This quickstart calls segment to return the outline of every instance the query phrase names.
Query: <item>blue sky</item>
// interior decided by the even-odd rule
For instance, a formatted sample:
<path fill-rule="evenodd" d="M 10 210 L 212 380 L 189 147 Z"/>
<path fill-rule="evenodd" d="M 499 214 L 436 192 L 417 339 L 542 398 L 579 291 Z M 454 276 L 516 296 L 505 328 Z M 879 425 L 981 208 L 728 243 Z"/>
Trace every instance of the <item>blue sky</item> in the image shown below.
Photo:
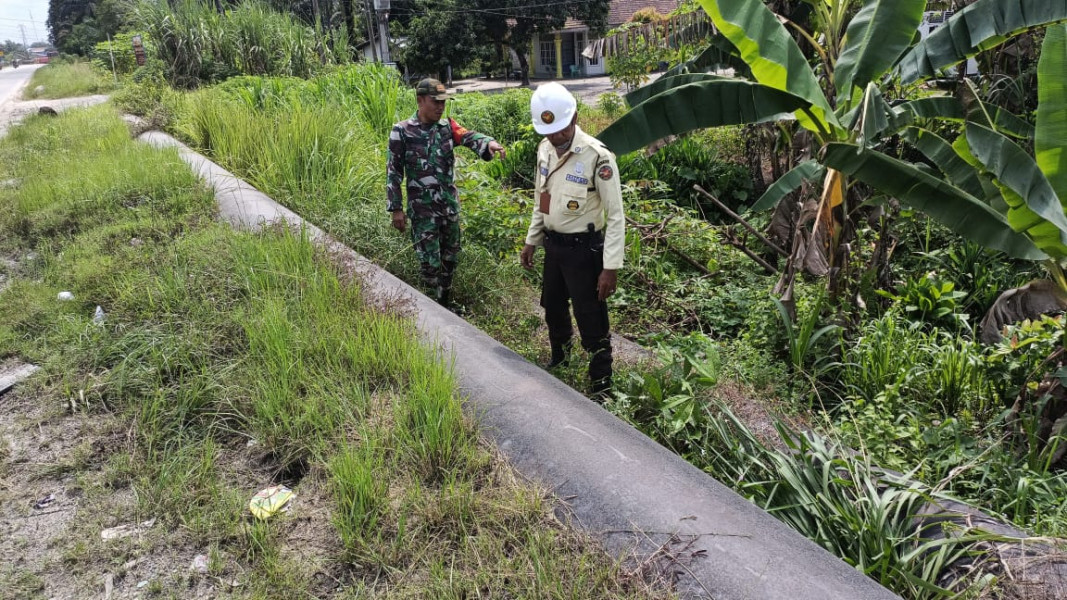
<path fill-rule="evenodd" d="M 22 34 L 18 25 L 25 26 L 26 39 L 31 43 L 35 41 L 48 41 L 48 32 L 46 24 L 49 0 L 0 0 L 0 41 L 9 39 L 22 43 Z"/>

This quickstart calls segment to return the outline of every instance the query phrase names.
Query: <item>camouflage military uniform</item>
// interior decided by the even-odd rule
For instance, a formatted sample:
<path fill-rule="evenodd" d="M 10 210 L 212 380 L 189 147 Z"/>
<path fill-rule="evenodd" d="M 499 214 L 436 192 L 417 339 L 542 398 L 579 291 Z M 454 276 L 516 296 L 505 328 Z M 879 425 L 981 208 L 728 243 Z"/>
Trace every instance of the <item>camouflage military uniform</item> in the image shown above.
<path fill-rule="evenodd" d="M 407 178 L 407 215 L 411 222 L 411 234 L 425 284 L 441 298 L 444 292 L 450 289 L 460 247 L 460 236 L 458 191 L 454 182 L 454 146 L 459 145 L 468 147 L 485 160 L 491 160 L 490 143 L 494 141 L 491 137 L 464 129 L 451 119 L 444 119 L 432 124 L 421 124 L 417 115 L 394 125 L 389 138 L 387 165 L 387 211 L 392 212 L 403 209 L 402 181 Z"/>

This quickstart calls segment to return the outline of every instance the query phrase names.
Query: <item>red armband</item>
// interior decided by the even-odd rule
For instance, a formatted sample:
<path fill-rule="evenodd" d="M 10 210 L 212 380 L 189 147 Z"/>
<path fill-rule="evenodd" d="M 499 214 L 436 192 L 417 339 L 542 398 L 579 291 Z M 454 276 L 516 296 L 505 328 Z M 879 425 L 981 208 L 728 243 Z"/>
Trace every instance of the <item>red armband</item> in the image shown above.
<path fill-rule="evenodd" d="M 455 145 L 462 145 L 463 137 L 470 131 L 460 125 L 453 119 L 449 117 L 453 140 Z"/>

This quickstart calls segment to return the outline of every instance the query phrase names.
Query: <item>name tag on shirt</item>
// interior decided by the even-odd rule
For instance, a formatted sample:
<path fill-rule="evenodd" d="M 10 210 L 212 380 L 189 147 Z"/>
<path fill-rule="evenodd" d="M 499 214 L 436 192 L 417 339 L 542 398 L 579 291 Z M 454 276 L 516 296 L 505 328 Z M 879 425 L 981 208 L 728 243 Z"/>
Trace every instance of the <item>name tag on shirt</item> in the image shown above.
<path fill-rule="evenodd" d="M 565 177 L 566 180 L 572 182 L 584 185 L 588 185 L 589 181 L 587 178 L 571 174 L 567 174 Z"/>

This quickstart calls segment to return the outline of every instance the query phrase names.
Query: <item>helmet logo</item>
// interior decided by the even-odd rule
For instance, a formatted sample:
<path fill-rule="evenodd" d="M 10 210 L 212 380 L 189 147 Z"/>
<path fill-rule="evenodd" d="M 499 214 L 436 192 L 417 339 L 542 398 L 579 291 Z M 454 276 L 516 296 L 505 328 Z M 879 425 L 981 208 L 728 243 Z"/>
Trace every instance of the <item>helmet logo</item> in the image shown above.
<path fill-rule="evenodd" d="M 547 110 L 542 112 L 540 116 L 541 120 L 544 124 L 551 124 L 555 121 L 555 116 L 553 112 Z"/>
<path fill-rule="evenodd" d="M 444 85 L 439 83 L 436 87 L 436 91 L 440 93 L 445 93 L 446 89 Z"/>

